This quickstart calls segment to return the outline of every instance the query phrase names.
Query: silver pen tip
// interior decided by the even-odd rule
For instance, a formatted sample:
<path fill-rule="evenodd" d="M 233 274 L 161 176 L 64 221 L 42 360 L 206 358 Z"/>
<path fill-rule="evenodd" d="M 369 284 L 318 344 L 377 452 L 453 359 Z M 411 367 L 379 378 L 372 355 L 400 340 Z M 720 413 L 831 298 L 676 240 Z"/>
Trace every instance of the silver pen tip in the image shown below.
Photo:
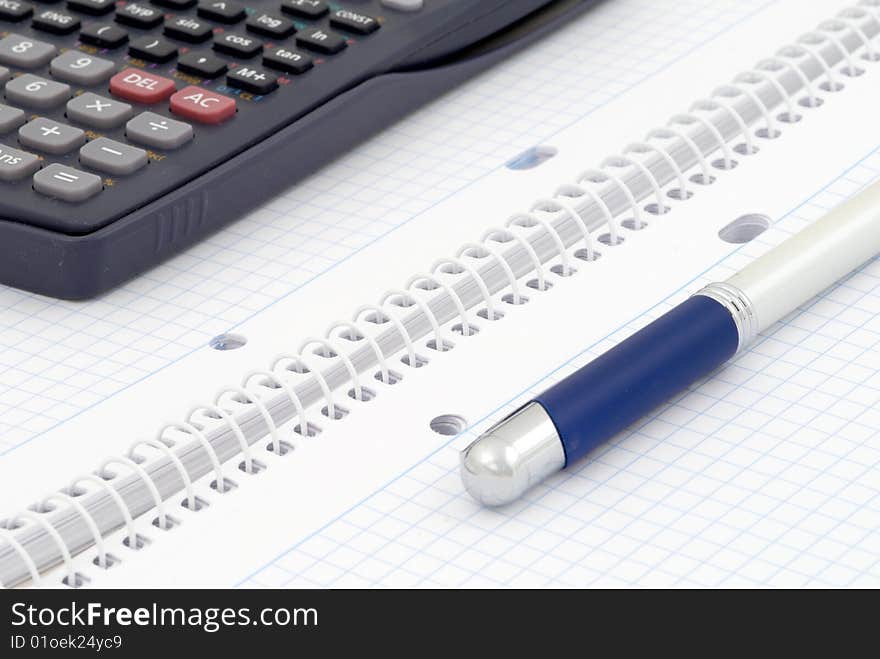
<path fill-rule="evenodd" d="M 561 469 L 565 463 L 564 451 L 551 419 L 539 404 L 532 403 L 495 425 L 463 450 L 460 456 L 462 482 L 469 494 L 480 503 L 487 506 L 501 506 L 515 501 L 530 488 L 551 474 Z"/>

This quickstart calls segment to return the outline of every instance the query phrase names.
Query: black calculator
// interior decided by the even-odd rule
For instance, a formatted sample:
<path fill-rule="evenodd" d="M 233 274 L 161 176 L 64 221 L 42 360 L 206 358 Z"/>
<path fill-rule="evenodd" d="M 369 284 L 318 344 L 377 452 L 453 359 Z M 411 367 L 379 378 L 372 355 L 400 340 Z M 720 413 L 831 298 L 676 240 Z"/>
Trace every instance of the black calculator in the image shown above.
<path fill-rule="evenodd" d="M 0 0 L 0 283 L 56 297 L 78 300 L 98 295 L 190 245 L 256 206 L 391 122 L 481 70 L 558 28 L 590 2 L 581 0 L 197 0 Z"/>

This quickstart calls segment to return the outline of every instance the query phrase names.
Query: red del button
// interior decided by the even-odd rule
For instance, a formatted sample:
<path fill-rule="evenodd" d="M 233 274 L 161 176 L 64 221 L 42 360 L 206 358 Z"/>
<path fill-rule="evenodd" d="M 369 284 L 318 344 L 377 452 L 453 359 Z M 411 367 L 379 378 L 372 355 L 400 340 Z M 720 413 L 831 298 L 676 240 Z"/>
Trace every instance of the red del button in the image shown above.
<path fill-rule="evenodd" d="M 135 69 L 127 69 L 113 76 L 110 81 L 110 89 L 112 94 L 120 98 L 146 104 L 153 104 L 161 102 L 174 92 L 176 87 L 174 81 Z"/>
<path fill-rule="evenodd" d="M 236 102 L 231 98 L 217 94 L 195 86 L 189 86 L 173 94 L 170 100 L 170 106 L 173 113 L 198 122 L 210 124 L 220 124 L 236 114 Z"/>

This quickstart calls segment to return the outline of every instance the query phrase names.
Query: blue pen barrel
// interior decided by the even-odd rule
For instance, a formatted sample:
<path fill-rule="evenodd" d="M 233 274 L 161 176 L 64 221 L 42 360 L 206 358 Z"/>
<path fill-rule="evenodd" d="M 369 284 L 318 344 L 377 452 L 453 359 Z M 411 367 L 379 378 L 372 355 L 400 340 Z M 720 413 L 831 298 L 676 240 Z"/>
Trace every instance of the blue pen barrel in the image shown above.
<path fill-rule="evenodd" d="M 729 311 L 719 303 L 708 297 L 697 295 L 679 305 L 591 363 L 549 389 L 535 399 L 550 415 L 563 444 L 567 466 L 580 458 L 604 441 L 621 431 L 728 360 L 736 352 L 739 340 L 738 331 Z"/>

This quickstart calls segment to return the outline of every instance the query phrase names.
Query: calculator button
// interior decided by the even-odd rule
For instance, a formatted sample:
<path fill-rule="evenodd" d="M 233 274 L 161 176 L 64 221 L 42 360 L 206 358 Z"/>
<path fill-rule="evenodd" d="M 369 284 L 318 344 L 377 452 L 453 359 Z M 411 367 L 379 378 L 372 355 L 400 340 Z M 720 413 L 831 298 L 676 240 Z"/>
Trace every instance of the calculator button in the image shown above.
<path fill-rule="evenodd" d="M 8 81 L 11 75 L 10 71 L 7 68 L 0 66 L 0 89 Z"/>
<path fill-rule="evenodd" d="M 299 33 L 296 40 L 298 46 L 325 54 L 335 54 L 343 50 L 347 45 L 345 39 L 331 32 L 318 28 Z"/>
<path fill-rule="evenodd" d="M 375 19 L 367 15 L 345 9 L 341 9 L 334 12 L 330 18 L 330 23 L 333 27 L 346 30 L 357 34 L 364 35 L 370 34 L 379 29 L 380 25 Z"/>
<path fill-rule="evenodd" d="M 272 38 L 279 39 L 283 39 L 288 37 L 296 32 L 296 28 L 290 20 L 265 13 L 253 14 L 247 21 L 246 26 L 249 31 Z"/>
<path fill-rule="evenodd" d="M 249 58 L 255 56 L 261 51 L 263 46 L 262 42 L 254 38 L 240 34 L 232 33 L 226 33 L 215 37 L 213 48 L 218 51 L 224 53 L 244 58 Z"/>
<path fill-rule="evenodd" d="M 20 127 L 18 134 L 20 143 L 24 146 L 50 154 L 59 155 L 67 153 L 81 146 L 85 141 L 85 135 L 83 130 L 45 118 L 39 117 Z"/>
<path fill-rule="evenodd" d="M 132 105 L 88 92 L 75 97 L 68 102 L 66 108 L 67 117 L 72 121 L 79 123 L 101 130 L 106 130 L 118 127 L 130 118 L 132 114 Z"/>
<path fill-rule="evenodd" d="M 268 67 L 289 73 L 296 74 L 301 74 L 313 67 L 313 60 L 308 56 L 295 50 L 279 47 L 265 52 L 263 62 Z"/>
<path fill-rule="evenodd" d="M 0 41 L 0 64 L 25 69 L 33 69 L 43 66 L 48 63 L 57 52 L 53 45 L 15 34 L 11 34 Z"/>
<path fill-rule="evenodd" d="M 152 0 L 152 3 L 164 7 L 176 10 L 182 10 L 190 8 L 196 4 L 196 0 Z"/>
<path fill-rule="evenodd" d="M 34 15 L 32 26 L 35 29 L 59 35 L 65 35 L 73 32 L 79 29 L 81 24 L 80 19 L 72 14 L 55 10 L 44 10 Z"/>
<path fill-rule="evenodd" d="M 396 9 L 402 11 L 417 11 L 423 9 L 423 0 L 381 0 L 382 5 L 392 9 Z"/>
<path fill-rule="evenodd" d="M 210 53 L 204 52 L 189 52 L 180 57 L 177 64 L 177 70 L 207 79 L 214 79 L 224 74 L 227 70 L 228 66 L 224 61 Z"/>
<path fill-rule="evenodd" d="M 98 138 L 88 143 L 80 149 L 80 163 L 87 167 L 110 175 L 119 176 L 132 174 L 148 164 L 148 156 L 145 150 L 125 144 L 106 138 Z"/>
<path fill-rule="evenodd" d="M 227 84 L 231 87 L 240 89 L 255 94 L 261 95 L 269 93 L 275 90 L 278 86 L 277 81 L 277 77 L 272 74 L 257 68 L 242 66 L 230 72 L 227 76 Z"/>
<path fill-rule="evenodd" d="M 156 36 L 145 36 L 131 42 L 129 46 L 129 54 L 135 57 L 154 62 L 161 63 L 169 61 L 177 56 L 178 50 L 174 44 L 166 39 Z"/>
<path fill-rule="evenodd" d="M 128 41 L 128 35 L 126 31 L 114 25 L 109 24 L 93 23 L 84 27 L 80 34 L 80 40 L 85 43 L 102 48 L 111 49 L 117 48 L 124 44 Z"/>
<path fill-rule="evenodd" d="M 107 14 L 111 12 L 115 9 L 115 0 L 67 0 L 67 7 L 72 10 L 91 15 L 98 16 Z"/>
<path fill-rule="evenodd" d="M 45 110 L 65 102 L 70 98 L 71 92 L 70 88 L 67 84 L 51 81 L 32 74 L 24 74 L 10 81 L 5 88 L 6 99 L 15 104 L 30 108 Z"/>
<path fill-rule="evenodd" d="M 185 16 L 170 18 L 165 24 L 164 30 L 164 34 L 169 37 L 193 43 L 199 43 L 205 41 L 213 35 L 212 26 L 204 21 Z"/>
<path fill-rule="evenodd" d="M 149 29 L 157 26 L 163 21 L 164 17 L 163 12 L 159 9 L 136 3 L 129 3 L 117 9 L 115 20 L 120 23 L 143 29 Z"/>
<path fill-rule="evenodd" d="M 0 20 L 12 22 L 18 22 L 27 18 L 33 14 L 33 6 L 30 4 L 21 0 L 0 0 Z"/>
<path fill-rule="evenodd" d="M 50 72 L 55 78 L 79 85 L 86 86 L 93 86 L 104 82 L 111 76 L 115 69 L 115 65 L 112 61 L 87 55 L 79 51 L 70 50 L 52 60 L 50 64 Z"/>
<path fill-rule="evenodd" d="M 110 90 L 113 95 L 126 100 L 147 104 L 159 103 L 169 97 L 176 90 L 175 81 L 139 70 L 130 68 L 115 75 L 110 81 Z"/>
<path fill-rule="evenodd" d="M 319 0 L 283 0 L 282 11 L 297 17 L 308 19 L 314 19 L 319 18 L 326 14 L 329 9 L 325 1 Z"/>
<path fill-rule="evenodd" d="M 193 131 L 192 126 L 186 123 L 170 119 L 152 112 L 145 112 L 130 120 L 126 125 L 126 137 L 132 141 L 150 147 L 167 150 L 173 150 L 186 144 L 193 139 Z"/>
<path fill-rule="evenodd" d="M 64 201 L 73 203 L 85 201 L 101 192 L 103 188 L 101 177 L 59 164 L 55 163 L 44 168 L 35 174 L 33 178 L 33 185 L 35 190 L 44 195 Z"/>
<path fill-rule="evenodd" d="M 13 182 L 24 178 L 34 173 L 40 167 L 40 161 L 38 157 L 32 154 L 8 147 L 0 143 L 0 181 L 9 182 Z"/>
<path fill-rule="evenodd" d="M 245 12 L 243 7 L 237 3 L 230 0 L 200 0 L 197 10 L 197 14 L 204 18 L 226 24 L 234 24 L 240 22 L 245 16 Z"/>
<path fill-rule="evenodd" d="M 23 110 L 0 104 L 0 134 L 7 133 L 12 131 L 18 128 L 25 123 L 26 117 Z"/>
<path fill-rule="evenodd" d="M 189 86 L 175 93 L 170 100 L 170 107 L 172 112 L 185 118 L 208 124 L 219 124 L 233 117 L 236 112 L 236 102 L 231 98 L 194 86 Z"/>

